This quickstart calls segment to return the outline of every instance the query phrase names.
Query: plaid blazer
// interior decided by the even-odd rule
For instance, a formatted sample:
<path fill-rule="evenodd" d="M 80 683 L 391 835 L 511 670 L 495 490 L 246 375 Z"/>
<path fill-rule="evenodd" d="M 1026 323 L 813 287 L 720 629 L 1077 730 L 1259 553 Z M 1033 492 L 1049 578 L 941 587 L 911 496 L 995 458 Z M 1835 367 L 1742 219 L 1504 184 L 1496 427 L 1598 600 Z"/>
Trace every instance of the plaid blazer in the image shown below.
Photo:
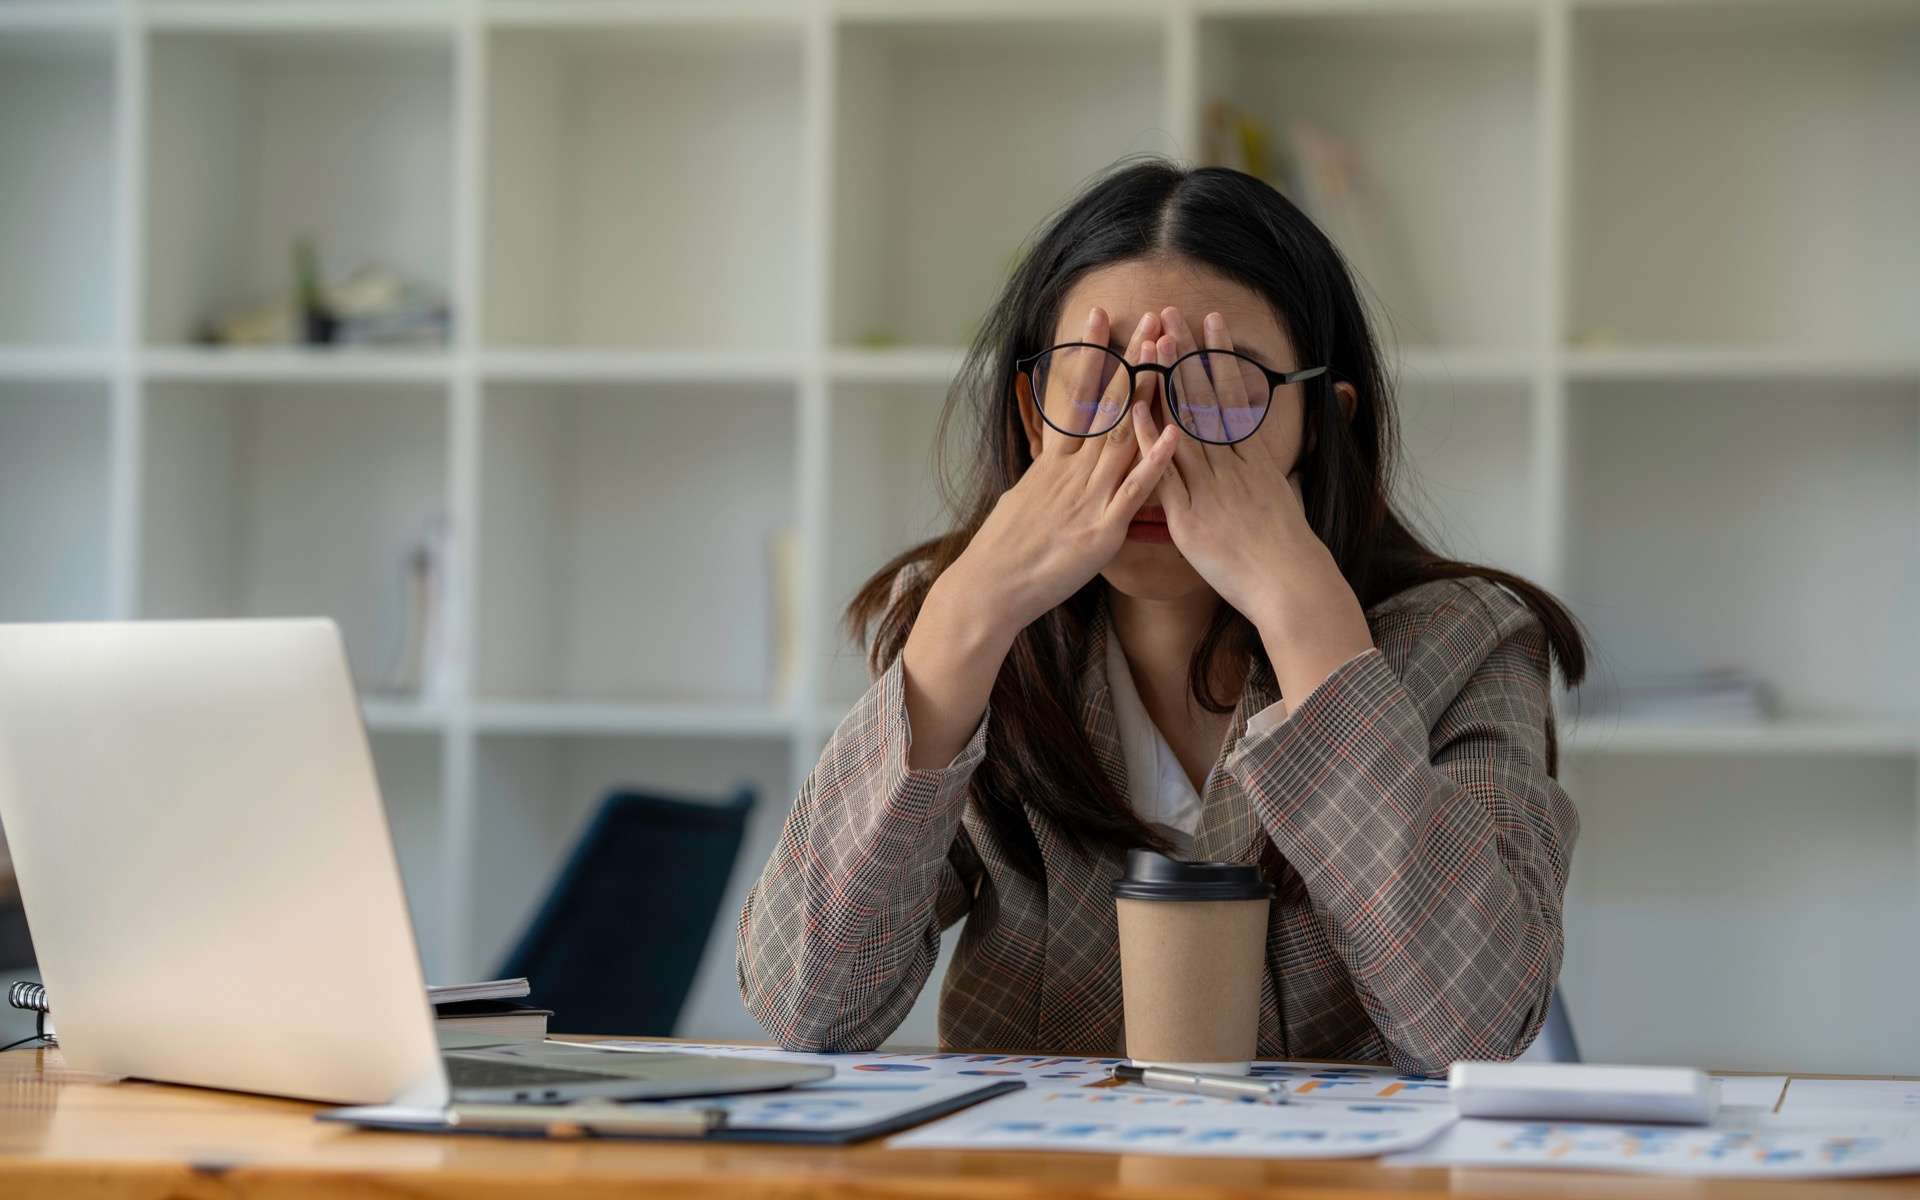
<path fill-rule="evenodd" d="M 1543 1023 L 1562 957 L 1561 907 L 1579 819 L 1567 794 L 1548 772 L 1549 662 L 1543 627 L 1529 609 L 1500 586 L 1477 578 L 1424 583 L 1378 603 L 1366 614 L 1376 645 L 1341 666 L 1277 727 L 1247 738 L 1247 717 L 1279 698 L 1270 671 L 1249 680 L 1204 790 L 1194 858 L 1260 864 L 1277 887 L 1268 927 L 1257 1052 L 1260 1057 L 1389 1061 L 1404 1071 L 1441 1072 L 1456 1059 L 1509 1059 L 1526 1049 Z M 738 917 L 737 977 L 746 1008 L 783 1047 L 810 1050 L 870 1050 L 897 1029 L 931 973 L 945 928 L 966 919 L 940 995 L 939 1030 L 943 1046 L 1105 1056 L 1123 1052 L 1123 1007 L 1112 882 L 1123 871 L 1122 849 L 1075 853 L 1047 816 L 1026 807 L 1044 863 L 1044 884 L 1018 875 L 969 799 L 969 779 L 987 751 L 991 710 L 957 758 L 944 769 L 909 770 L 902 667 L 897 657 L 838 727 L 799 793 L 778 844 Z M 1110 626 L 1103 605 L 1091 627 L 1078 678 L 1082 722 L 1098 760 L 1124 796 L 1125 767 L 1103 664 Z"/>

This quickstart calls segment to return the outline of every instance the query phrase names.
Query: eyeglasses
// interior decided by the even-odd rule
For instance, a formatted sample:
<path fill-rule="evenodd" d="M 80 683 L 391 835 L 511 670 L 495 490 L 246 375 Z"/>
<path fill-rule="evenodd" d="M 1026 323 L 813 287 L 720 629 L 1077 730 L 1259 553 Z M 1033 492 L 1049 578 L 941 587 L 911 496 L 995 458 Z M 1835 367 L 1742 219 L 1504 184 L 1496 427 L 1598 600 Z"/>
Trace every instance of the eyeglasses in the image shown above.
<path fill-rule="evenodd" d="M 1027 373 L 1043 420 L 1054 430 L 1074 437 L 1096 437 L 1111 431 L 1124 417 L 1144 373 L 1162 377 L 1169 412 L 1186 434 L 1217 446 L 1237 443 L 1255 434 L 1280 386 L 1325 375 L 1326 365 L 1279 373 L 1236 351 L 1194 350 L 1165 366 L 1154 363 L 1131 363 L 1114 350 L 1090 342 L 1063 343 L 1016 361 L 1016 371 Z"/>

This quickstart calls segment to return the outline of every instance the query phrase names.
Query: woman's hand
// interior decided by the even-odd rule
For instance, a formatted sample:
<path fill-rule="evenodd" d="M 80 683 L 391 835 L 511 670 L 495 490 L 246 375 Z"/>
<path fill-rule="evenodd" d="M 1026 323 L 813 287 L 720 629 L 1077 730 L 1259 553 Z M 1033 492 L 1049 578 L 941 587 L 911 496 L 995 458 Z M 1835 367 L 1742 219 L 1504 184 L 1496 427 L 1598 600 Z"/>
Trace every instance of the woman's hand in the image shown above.
<path fill-rule="evenodd" d="M 1153 438 L 1138 437 L 1127 421 L 1099 438 L 1073 438 L 1041 424 L 1041 449 L 1022 477 L 1001 496 L 965 551 L 932 585 L 901 654 L 910 731 L 907 764 L 912 769 L 938 769 L 952 762 L 978 726 L 1000 668 L 1019 631 L 1090 581 L 1118 551 L 1131 520 L 1167 471 L 1180 436 L 1172 426 Z M 1126 374 L 1116 372 L 1110 382 L 1095 378 L 1056 378 L 1047 385 L 1048 396 L 1035 398 L 1024 376 L 1017 384 L 1031 416 L 1035 402 L 1056 404 L 1055 418 L 1070 428 L 1068 412 L 1095 413 L 1128 402 Z M 1159 330 L 1158 317 L 1149 315 L 1136 330 L 1129 358 L 1150 354 Z M 1107 313 L 1097 308 L 1090 313 L 1082 340 L 1105 346 L 1109 335 Z"/>
<path fill-rule="evenodd" d="M 1170 535 L 1184 557 L 1218 594 L 1257 627 L 1290 709 L 1340 664 L 1373 644 L 1363 610 L 1329 550 L 1308 524 L 1290 438 L 1279 420 L 1266 420 L 1252 437 L 1230 445 L 1214 445 L 1183 435 L 1161 489 Z M 1183 408 L 1224 413 L 1258 403 L 1260 398 L 1239 395 L 1239 372 L 1217 372 L 1211 381 L 1203 371 L 1182 369 L 1174 384 Z M 1154 344 L 1159 363 L 1167 365 L 1197 348 L 1182 312 L 1170 306 L 1159 314 L 1165 331 Z M 1202 326 L 1207 348 L 1229 350 L 1234 346 L 1223 316 L 1210 312 Z"/>
<path fill-rule="evenodd" d="M 1005 616 L 1010 636 L 1073 595 L 1103 568 L 1120 549 L 1132 518 L 1153 492 L 1178 447 L 1178 431 L 1170 427 L 1155 438 L 1138 438 L 1133 423 L 1122 419 L 1109 434 L 1089 438 L 1071 437 L 1041 422 L 1041 450 L 1022 477 L 1002 495 L 964 553 L 946 573 L 985 606 Z M 1126 374 L 1117 371 L 1103 384 L 1092 368 L 1102 356 L 1087 354 L 1083 378 L 1055 376 L 1047 381 L 1047 396 L 1033 397 L 1026 375 L 1016 381 L 1023 405 L 1048 405 L 1048 413 L 1062 426 L 1108 419 L 1128 403 Z M 1151 313 L 1134 329 L 1128 361 L 1145 362 L 1155 351 L 1160 319 Z M 1108 315 L 1097 307 L 1090 312 L 1080 340 L 1104 347 L 1109 340 Z"/>

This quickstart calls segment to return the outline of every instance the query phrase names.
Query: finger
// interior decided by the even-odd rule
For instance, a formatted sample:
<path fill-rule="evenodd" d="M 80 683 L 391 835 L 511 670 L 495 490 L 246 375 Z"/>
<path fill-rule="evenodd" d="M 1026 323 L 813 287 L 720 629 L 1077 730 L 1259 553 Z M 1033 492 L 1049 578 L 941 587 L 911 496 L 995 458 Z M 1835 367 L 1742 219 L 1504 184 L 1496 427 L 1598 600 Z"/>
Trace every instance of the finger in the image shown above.
<path fill-rule="evenodd" d="M 1164 509 L 1169 515 L 1170 523 L 1180 524 L 1190 511 L 1193 499 L 1176 460 L 1162 475 L 1157 491 Z M 1187 440 L 1183 432 L 1175 435 L 1182 440 Z"/>
<path fill-rule="evenodd" d="M 1086 354 L 1100 363 L 1100 398 L 1087 425 L 1088 434 L 1110 434 L 1122 426 L 1130 397 L 1127 388 L 1127 372 L 1121 371 L 1112 354 L 1088 348 Z M 1133 348 L 1151 335 L 1158 318 L 1143 314 L 1127 341 L 1127 359 L 1133 362 Z M 1106 346 L 1106 336 L 1102 336 L 1099 346 Z"/>
<path fill-rule="evenodd" d="M 1111 421 L 1112 427 L 1095 439 L 1099 444 L 1091 448 L 1098 452 L 1088 464 L 1090 470 L 1102 470 L 1097 461 L 1112 453 L 1120 453 L 1126 461 L 1118 469 L 1123 472 L 1135 459 L 1139 451 L 1126 413 L 1131 400 L 1127 393 L 1127 373 L 1116 368 L 1112 374 L 1106 398 L 1102 399 L 1102 412 L 1093 428 L 1101 428 Z M 1127 351 L 1127 361 L 1137 363 L 1143 360 L 1144 348 L 1151 345 L 1159 332 L 1158 315 L 1147 313 L 1137 325 Z M 1149 376 L 1142 381 L 1143 390 L 1150 380 Z"/>
<path fill-rule="evenodd" d="M 1220 423 L 1220 407 L 1212 381 L 1197 360 L 1191 360 L 1176 370 L 1173 382 L 1174 400 L 1189 431 L 1195 434 L 1196 456 L 1214 474 L 1226 463 L 1237 457 L 1228 446 L 1216 444 L 1225 440 L 1224 430 Z M 1178 321 L 1161 340 L 1165 362 L 1169 363 L 1196 350 L 1191 333 L 1178 309 L 1170 306 L 1162 312 L 1163 324 L 1168 320 L 1168 314 Z M 1198 389 L 1198 394 L 1189 393 L 1189 388 Z"/>
<path fill-rule="evenodd" d="M 1106 368 L 1110 360 L 1103 352 L 1085 347 L 1056 350 L 1047 356 L 1039 400 L 1049 428 L 1043 434 L 1043 451 L 1050 449 L 1056 453 L 1076 453 L 1084 440 L 1080 435 L 1091 429 L 1098 418 L 1099 398 L 1107 385 Z M 1104 309 L 1094 305 L 1089 311 L 1078 340 L 1105 347 L 1110 335 L 1110 318 Z"/>
<path fill-rule="evenodd" d="M 1180 421 L 1192 433 L 1204 440 L 1223 440 L 1223 435 L 1218 426 L 1218 404 L 1213 380 L 1198 359 L 1189 359 L 1176 368 L 1172 380 L 1171 402 L 1178 405 Z M 1169 306 L 1161 311 L 1162 322 L 1173 343 L 1175 360 L 1190 354 L 1198 349 L 1183 315 L 1177 307 Z"/>
<path fill-rule="evenodd" d="M 1200 479 L 1211 475 L 1212 470 L 1206 455 L 1206 444 L 1190 435 L 1191 430 L 1183 430 L 1175 456 L 1175 461 L 1190 486 Z M 1178 357 L 1177 340 L 1171 334 L 1163 334 L 1156 343 L 1157 361 L 1162 365 L 1170 365 Z M 1185 404 L 1184 398 L 1168 398 L 1169 427 L 1177 423 L 1173 420 L 1172 407 L 1174 403 Z"/>
<path fill-rule="evenodd" d="M 1155 427 L 1154 419 L 1149 405 L 1136 403 L 1130 415 L 1129 427 L 1139 452 L 1143 455 L 1149 451 L 1161 431 Z"/>
<path fill-rule="evenodd" d="M 1258 426 L 1271 390 L 1264 376 L 1250 363 L 1237 358 L 1221 358 L 1212 373 L 1214 389 L 1220 405 L 1218 418 L 1224 437 L 1238 447 L 1245 445 L 1242 440 Z M 1203 334 L 1207 348 L 1232 352 L 1234 345 L 1226 319 L 1222 313 L 1212 312 L 1203 319 Z"/>
<path fill-rule="evenodd" d="M 1125 474 L 1148 448 L 1140 446 L 1134 429 L 1138 417 L 1128 420 L 1123 420 L 1111 431 L 1099 439 L 1101 444 L 1097 455 L 1089 455 L 1094 461 L 1087 485 L 1090 493 L 1104 501 L 1111 496 Z"/>
<path fill-rule="evenodd" d="M 1109 502 L 1104 515 L 1109 522 L 1128 523 L 1152 494 L 1173 461 L 1175 447 L 1182 439 L 1173 427 L 1169 426 L 1159 435 L 1146 455 L 1127 473 Z"/>

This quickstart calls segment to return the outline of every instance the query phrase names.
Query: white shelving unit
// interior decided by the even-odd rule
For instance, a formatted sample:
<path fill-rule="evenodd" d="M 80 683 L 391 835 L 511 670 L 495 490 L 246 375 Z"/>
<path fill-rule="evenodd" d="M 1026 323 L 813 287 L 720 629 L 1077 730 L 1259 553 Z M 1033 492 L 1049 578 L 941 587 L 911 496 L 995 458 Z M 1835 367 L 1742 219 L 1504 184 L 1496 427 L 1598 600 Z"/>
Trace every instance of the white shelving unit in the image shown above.
<path fill-rule="evenodd" d="M 1354 142 L 1385 200 L 1390 252 L 1356 256 L 1397 374 L 1411 470 L 1399 486 L 1448 550 L 1515 569 L 1557 590 L 1597 634 L 1594 697 L 1636 670 L 1735 663 L 1770 679 L 1787 715 L 1765 725 L 1699 729 L 1584 718 L 1565 730 L 1565 780 L 1583 810 L 1564 982 L 1592 1056 L 1810 1070 L 1920 1070 L 1920 1038 L 1891 1006 L 1920 983 L 1899 943 L 1920 903 L 1920 293 L 1920 7 L 1892 0 L 938 0 L 425 0 L 111 0 L 0 4 L 0 620 L 326 613 L 341 621 L 357 673 L 378 680 L 400 637 L 405 553 L 438 520 L 453 529 L 444 686 L 422 697 L 368 693 L 366 711 L 431 975 L 481 973 L 508 942 L 589 806 L 614 783 L 722 794 L 746 780 L 763 799 L 730 892 L 735 903 L 771 848 L 795 785 L 865 680 L 836 620 L 854 585 L 942 517 L 927 474 L 934 422 L 964 345 L 1024 240 L 1090 173 L 1135 150 L 1197 158 L 1207 103 L 1220 98 L 1275 123 L 1304 115 Z M 291 240 L 314 233 L 330 274 L 377 257 L 452 297 L 453 341 L 430 352 L 208 351 L 190 338 L 212 312 L 285 291 Z M 685 1032 L 741 1037 L 729 911 L 718 924 Z M 775 664 L 779 538 L 798 546 L 793 663 Z M 934 984 L 900 1036 L 931 1040 Z"/>

